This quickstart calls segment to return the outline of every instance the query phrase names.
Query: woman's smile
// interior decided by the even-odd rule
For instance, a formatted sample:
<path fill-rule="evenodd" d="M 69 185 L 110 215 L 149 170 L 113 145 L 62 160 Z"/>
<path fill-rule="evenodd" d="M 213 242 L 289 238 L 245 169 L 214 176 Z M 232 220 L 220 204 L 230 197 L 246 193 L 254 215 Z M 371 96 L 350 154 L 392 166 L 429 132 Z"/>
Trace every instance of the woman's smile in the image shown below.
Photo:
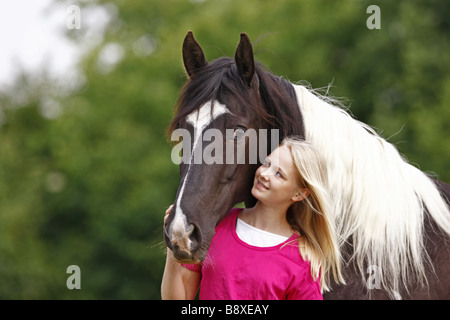
<path fill-rule="evenodd" d="M 256 185 L 258 189 L 262 191 L 270 189 L 259 179 L 257 179 L 257 181 Z"/>

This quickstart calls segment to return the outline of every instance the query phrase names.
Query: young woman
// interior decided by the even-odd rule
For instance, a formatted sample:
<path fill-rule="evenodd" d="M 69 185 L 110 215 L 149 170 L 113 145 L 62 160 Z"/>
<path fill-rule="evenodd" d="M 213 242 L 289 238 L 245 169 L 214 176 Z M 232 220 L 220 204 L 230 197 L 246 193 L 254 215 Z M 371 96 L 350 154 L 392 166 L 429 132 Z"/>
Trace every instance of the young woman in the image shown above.
<path fill-rule="evenodd" d="M 307 142 L 287 137 L 278 148 L 273 151 L 256 171 L 252 194 L 258 201 L 254 207 L 245 209 L 233 208 L 230 212 L 218 225 L 205 260 L 201 265 L 180 265 L 168 253 L 161 287 L 162 299 L 194 299 L 200 286 L 200 299 L 249 299 L 256 300 L 285 299 L 322 299 L 322 292 L 329 289 L 331 276 L 338 282 L 343 282 L 340 270 L 340 253 L 335 237 L 328 204 L 328 196 L 326 190 L 327 172 L 320 154 Z"/>

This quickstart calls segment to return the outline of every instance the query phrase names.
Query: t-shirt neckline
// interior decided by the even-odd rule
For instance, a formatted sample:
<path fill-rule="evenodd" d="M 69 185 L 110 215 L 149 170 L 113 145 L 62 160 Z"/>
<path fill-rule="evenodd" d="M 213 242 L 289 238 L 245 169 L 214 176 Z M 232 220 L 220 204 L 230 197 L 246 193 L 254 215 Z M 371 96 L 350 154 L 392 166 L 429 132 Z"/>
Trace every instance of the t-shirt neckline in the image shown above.
<path fill-rule="evenodd" d="M 243 208 L 239 208 L 236 212 L 234 217 L 232 218 L 231 229 L 232 234 L 235 240 L 241 245 L 253 250 L 264 251 L 268 251 L 280 249 L 284 246 L 291 242 L 295 240 L 299 237 L 296 233 L 294 233 L 286 240 L 278 245 L 266 247 L 260 247 L 251 245 L 240 239 L 236 231 L 236 225 L 239 215 L 243 210 Z"/>

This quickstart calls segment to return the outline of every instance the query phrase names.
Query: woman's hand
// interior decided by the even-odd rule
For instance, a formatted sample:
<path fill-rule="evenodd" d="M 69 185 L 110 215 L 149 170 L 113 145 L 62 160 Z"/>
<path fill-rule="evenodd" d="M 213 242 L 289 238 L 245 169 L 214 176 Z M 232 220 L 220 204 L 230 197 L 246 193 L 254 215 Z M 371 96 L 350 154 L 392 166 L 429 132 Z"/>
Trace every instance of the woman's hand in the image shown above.
<path fill-rule="evenodd" d="M 166 210 L 165 212 L 164 223 L 165 223 L 168 217 L 168 216 L 172 209 L 173 205 L 172 203 Z"/>
<path fill-rule="evenodd" d="M 169 214 L 171 211 L 173 207 L 173 204 L 172 204 L 166 209 L 164 219 L 164 226 L 165 224 Z M 169 247 L 167 247 L 167 257 L 171 257 L 172 255 L 171 256 L 171 251 Z"/>

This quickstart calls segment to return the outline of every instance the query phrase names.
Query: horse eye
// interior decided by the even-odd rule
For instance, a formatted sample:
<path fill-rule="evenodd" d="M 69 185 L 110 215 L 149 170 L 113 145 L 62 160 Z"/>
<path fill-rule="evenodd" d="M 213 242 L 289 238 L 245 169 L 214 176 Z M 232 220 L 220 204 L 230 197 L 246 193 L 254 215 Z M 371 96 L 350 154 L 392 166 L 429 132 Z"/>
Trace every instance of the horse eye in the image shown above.
<path fill-rule="evenodd" d="M 236 141 L 241 139 L 245 134 L 246 129 L 243 127 L 237 127 L 234 132 L 233 135 L 234 140 Z"/>

